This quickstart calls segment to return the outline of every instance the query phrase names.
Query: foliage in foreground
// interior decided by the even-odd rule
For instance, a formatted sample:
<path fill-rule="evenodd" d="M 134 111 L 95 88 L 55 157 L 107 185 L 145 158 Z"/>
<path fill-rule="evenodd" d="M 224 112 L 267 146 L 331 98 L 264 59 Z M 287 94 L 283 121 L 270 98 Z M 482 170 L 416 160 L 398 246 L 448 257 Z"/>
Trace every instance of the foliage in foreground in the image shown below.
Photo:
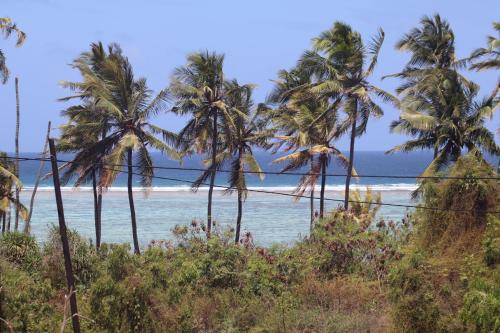
<path fill-rule="evenodd" d="M 255 247 L 247 234 L 239 245 L 235 245 L 230 234 L 216 229 L 211 240 L 206 240 L 202 225 L 196 222 L 175 228 L 176 243 L 153 241 L 141 256 L 133 255 L 127 245 L 103 245 L 99 252 L 73 231 L 69 237 L 77 284 L 79 308 L 84 332 L 409 332 L 499 332 L 500 290 L 499 260 L 500 220 L 493 215 L 480 213 L 485 210 L 497 210 L 497 184 L 492 180 L 476 180 L 471 177 L 492 175 L 490 168 L 471 157 L 460 159 L 449 175 L 470 178 L 423 183 L 423 202 L 429 206 L 478 210 L 471 214 L 418 210 L 413 216 L 398 223 L 383 221 L 374 222 L 373 211 L 377 204 L 355 207 L 354 211 L 335 210 L 316 224 L 310 236 L 291 247 L 274 246 L 266 249 Z M 0 239 L 0 316 L 10 322 L 16 332 L 51 332 L 59 330 L 63 318 L 64 296 L 64 275 L 59 239 L 55 228 L 42 248 L 29 236 L 9 233 Z"/>

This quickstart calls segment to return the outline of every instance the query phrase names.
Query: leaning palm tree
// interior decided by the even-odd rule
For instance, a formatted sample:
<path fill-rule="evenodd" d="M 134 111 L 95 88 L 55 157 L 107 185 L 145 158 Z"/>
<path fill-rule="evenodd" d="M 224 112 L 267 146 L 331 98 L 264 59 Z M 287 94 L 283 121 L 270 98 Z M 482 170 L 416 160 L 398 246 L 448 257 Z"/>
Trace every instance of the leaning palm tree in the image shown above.
<path fill-rule="evenodd" d="M 15 165 L 3 151 L 0 155 L 0 219 L 2 222 L 2 232 L 6 232 L 5 220 L 10 206 L 13 205 L 23 219 L 25 219 L 27 215 L 27 210 L 23 204 L 18 199 L 15 194 L 17 190 L 22 188 L 22 184 L 18 178 L 14 175 Z"/>
<path fill-rule="evenodd" d="M 416 138 L 393 148 L 389 152 L 401 151 L 406 152 L 418 149 L 427 148 L 437 144 L 441 148 L 422 175 L 430 175 L 440 170 L 450 162 L 454 162 L 461 156 L 464 149 L 482 158 L 483 152 L 495 155 L 499 154 L 499 147 L 495 144 L 494 135 L 485 126 L 485 121 L 491 118 L 493 111 L 493 97 L 477 101 L 478 87 L 461 86 L 462 92 L 456 96 L 452 113 L 445 116 L 435 116 L 441 114 L 438 109 L 440 105 L 437 96 L 431 96 L 427 99 L 419 98 L 407 98 L 402 102 L 403 110 L 400 116 L 400 120 L 392 124 L 393 131 L 417 136 Z"/>
<path fill-rule="evenodd" d="M 177 68 L 174 72 L 170 89 L 176 100 L 172 111 L 180 115 L 190 114 L 192 117 L 178 135 L 178 144 L 187 155 L 196 152 L 206 153 L 210 158 L 209 172 L 201 175 L 192 186 L 193 190 L 197 190 L 200 185 L 210 178 L 209 185 L 207 211 L 207 237 L 210 237 L 213 217 L 212 212 L 212 201 L 213 191 L 218 164 L 217 155 L 223 148 L 219 139 L 220 132 L 226 130 L 229 126 L 234 130 L 231 115 L 225 103 L 226 94 L 223 68 L 224 56 L 206 51 L 189 55 L 185 66 Z M 221 134 L 228 135 L 228 133 Z"/>
<path fill-rule="evenodd" d="M 316 77 L 316 82 L 311 84 L 310 91 L 320 97 L 328 98 L 331 104 L 317 119 L 319 120 L 327 114 L 336 110 L 337 105 L 341 104 L 347 116 L 345 125 L 350 127 L 350 137 L 349 160 L 346 181 L 344 207 L 348 210 L 350 184 L 353 173 L 355 138 L 363 134 L 366 130 L 368 121 L 371 116 L 379 117 L 383 115 L 383 111 L 372 98 L 375 94 L 383 100 L 397 104 L 397 99 L 383 90 L 369 83 L 368 79 L 372 75 L 378 60 L 378 55 L 384 40 L 384 32 L 380 29 L 377 35 L 365 46 L 362 41 L 360 34 L 352 29 L 349 25 L 337 21 L 331 29 L 321 33 L 319 37 L 313 39 L 313 50 L 305 52 L 299 62 L 299 66 L 306 72 Z M 370 58 L 367 63 L 366 58 Z"/>
<path fill-rule="evenodd" d="M 224 131 L 230 135 L 223 138 L 225 149 L 220 155 L 219 160 L 226 160 L 231 164 L 229 180 L 229 188 L 228 192 L 237 191 L 238 208 L 235 237 L 235 243 L 239 243 L 243 208 L 243 203 L 247 197 L 246 173 L 248 172 L 258 176 L 263 181 L 264 175 L 260 166 L 253 153 L 253 149 L 258 147 L 266 149 L 270 147 L 268 140 L 272 135 L 273 131 L 267 128 L 267 119 L 263 117 L 265 109 L 259 106 L 255 107 L 252 99 L 253 85 L 241 85 L 235 80 L 225 82 L 225 88 L 227 92 L 226 103 L 233 119 L 234 129 L 230 128 Z"/>
<path fill-rule="evenodd" d="M 166 109 L 167 90 L 163 90 L 156 97 L 147 86 L 145 79 L 136 79 L 133 73 L 132 66 L 116 44 L 111 44 L 104 60 L 98 64 L 93 64 L 85 52 L 75 63 L 75 67 L 79 70 L 84 78 L 83 82 L 64 82 L 63 85 L 74 90 L 75 94 L 67 99 L 80 98 L 84 100 L 93 99 L 97 111 L 104 113 L 108 122 L 104 123 L 100 121 L 80 124 L 82 131 L 86 130 L 90 133 L 102 133 L 106 126 L 107 135 L 79 151 L 68 168 L 69 174 L 76 173 L 79 168 L 86 166 L 84 170 L 79 171 L 80 174 L 92 174 L 95 165 L 104 160 L 103 173 L 101 177 L 101 185 L 108 186 L 113 183 L 117 176 L 122 170 L 122 166 L 126 164 L 128 196 L 130 209 L 134 250 L 136 254 L 140 253 L 133 193 L 133 175 L 139 175 L 141 186 L 145 189 L 150 188 L 154 174 L 154 168 L 149 149 L 155 149 L 173 158 L 179 158 L 178 154 L 171 146 L 176 140 L 176 135 L 149 122 L 151 118 Z M 102 43 L 91 45 L 92 52 L 99 52 L 103 50 Z M 134 167 L 138 168 L 135 173 Z M 161 136 L 163 140 L 157 137 Z"/>
<path fill-rule="evenodd" d="M 17 36 L 16 46 L 19 47 L 25 42 L 26 34 L 20 30 L 15 23 L 13 23 L 11 19 L 7 17 L 0 17 L 0 33 L 3 34 L 4 38 L 9 38 L 14 32 Z M 0 81 L 4 84 L 6 83 L 9 77 L 9 72 L 8 68 L 6 64 L 6 58 L 4 52 L 0 48 Z"/>

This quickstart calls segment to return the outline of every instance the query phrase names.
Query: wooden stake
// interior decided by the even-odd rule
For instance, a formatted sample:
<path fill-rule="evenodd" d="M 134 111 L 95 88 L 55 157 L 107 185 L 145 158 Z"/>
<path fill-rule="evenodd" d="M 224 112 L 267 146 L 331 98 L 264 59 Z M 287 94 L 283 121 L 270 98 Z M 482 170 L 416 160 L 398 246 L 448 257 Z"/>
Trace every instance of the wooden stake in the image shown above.
<path fill-rule="evenodd" d="M 68 290 L 70 294 L 70 304 L 73 329 L 74 333 L 80 333 L 80 325 L 79 321 L 75 288 L 68 240 L 65 222 L 63 206 L 60 185 L 59 173 L 58 171 L 56 150 L 55 148 L 54 139 L 50 138 L 49 141 L 50 156 L 52 169 L 53 182 L 56 199 L 59 223 L 59 229 L 63 250 L 65 269 Z"/>

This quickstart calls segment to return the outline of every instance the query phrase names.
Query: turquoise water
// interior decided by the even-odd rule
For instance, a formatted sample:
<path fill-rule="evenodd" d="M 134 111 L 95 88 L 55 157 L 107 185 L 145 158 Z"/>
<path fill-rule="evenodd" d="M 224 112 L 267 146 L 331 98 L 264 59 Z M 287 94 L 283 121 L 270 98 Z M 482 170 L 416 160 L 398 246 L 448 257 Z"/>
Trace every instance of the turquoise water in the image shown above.
<path fill-rule="evenodd" d="M 299 238 L 307 235 L 309 230 L 309 202 L 307 198 L 297 202 L 289 197 L 257 193 L 250 194 L 244 206 L 242 231 L 250 231 L 256 243 L 263 246 L 275 243 L 292 243 Z M 138 224 L 138 233 L 141 246 L 146 246 L 151 240 L 172 239 L 171 229 L 177 224 L 184 225 L 189 224 L 193 219 L 206 220 L 206 191 L 202 190 L 197 193 L 189 191 L 153 191 L 146 197 L 140 192 L 135 192 L 135 200 Z M 132 242 L 127 192 L 123 191 L 110 191 L 105 194 L 103 201 L 102 224 L 102 242 Z M 94 238 L 93 201 L 92 192 L 87 190 L 67 190 L 62 192 L 67 225 L 89 238 Z M 37 195 L 32 221 L 32 232 L 40 239 L 44 239 L 50 224 L 57 224 L 57 213 L 53 191 L 43 188 Z M 235 195 L 224 195 L 220 190 L 214 194 L 214 216 L 219 225 L 230 226 L 235 223 L 237 210 Z M 410 203 L 409 191 L 383 191 L 383 201 L 395 203 Z M 382 207 L 380 215 L 387 219 L 400 219 L 405 212 L 404 208 L 392 207 Z M 343 193 L 339 191 L 326 191 L 326 197 L 341 200 Z M 326 202 L 328 210 L 335 207 L 340 203 Z M 22 199 L 28 199 L 31 191 L 23 191 Z M 315 206 L 320 207 L 318 201 Z"/>
<path fill-rule="evenodd" d="M 188 225 L 193 219 L 206 220 L 207 188 L 202 188 L 196 194 L 189 190 L 189 184 L 168 180 L 154 180 L 152 189 L 147 197 L 141 191 L 136 178 L 135 201 L 137 213 L 139 240 L 144 247 L 152 240 L 172 238 L 171 230 L 176 225 Z M 249 230 L 253 235 L 256 243 L 262 245 L 269 245 L 273 243 L 291 243 L 308 234 L 309 226 L 309 202 L 307 198 L 297 202 L 290 197 L 250 192 L 244 207 L 243 222 L 243 231 Z M 431 154 L 425 153 L 386 155 L 382 152 L 358 152 L 355 159 L 355 167 L 359 174 L 397 175 L 401 176 L 418 175 L 422 172 L 431 160 Z M 104 196 L 102 218 L 102 241 L 107 242 L 131 242 L 131 232 L 128 201 L 125 184 L 126 180 L 122 174 Z M 76 191 L 68 184 L 63 189 L 63 198 L 67 225 L 89 238 L 94 238 L 93 199 L 91 188 L 86 185 Z M 362 178 L 352 186 L 364 189 L 368 186 L 382 194 L 382 201 L 387 203 L 416 204 L 410 200 L 410 193 L 417 186 L 414 179 L 394 179 L 389 178 Z M 37 194 L 32 222 L 32 229 L 37 238 L 44 240 L 50 224 L 57 224 L 57 215 L 51 177 L 43 181 Z M 300 176 L 282 175 L 268 175 L 263 182 L 251 175 L 247 175 L 247 183 L 250 188 L 288 193 L 293 190 Z M 214 217 L 220 225 L 235 225 L 237 203 L 235 195 L 226 195 L 220 190 L 215 192 L 214 205 Z M 25 186 L 21 197 L 27 205 L 39 163 L 34 161 L 21 162 L 21 179 Z M 328 177 L 326 197 L 343 200 L 344 177 Z M 156 175 L 191 181 L 197 178 L 199 171 L 171 170 L 157 170 Z M 379 218 L 399 220 L 408 212 L 405 208 L 383 206 L 379 214 Z M 270 162 L 279 156 L 258 152 L 257 157 L 264 170 L 279 171 L 282 166 Z M 167 160 L 159 154 L 153 154 L 154 166 L 179 166 L 178 162 Z M 200 157 L 184 160 L 183 167 L 203 167 Z M 216 183 L 220 185 L 227 184 L 227 174 L 222 173 L 217 175 Z M 346 173 L 339 166 L 331 164 L 328 173 Z M 334 209 L 340 202 L 327 202 L 327 209 Z M 69 159 L 72 157 L 62 155 L 58 159 Z M 38 156 L 34 154 L 23 154 L 23 156 Z M 44 171 L 49 171 L 47 162 Z"/>

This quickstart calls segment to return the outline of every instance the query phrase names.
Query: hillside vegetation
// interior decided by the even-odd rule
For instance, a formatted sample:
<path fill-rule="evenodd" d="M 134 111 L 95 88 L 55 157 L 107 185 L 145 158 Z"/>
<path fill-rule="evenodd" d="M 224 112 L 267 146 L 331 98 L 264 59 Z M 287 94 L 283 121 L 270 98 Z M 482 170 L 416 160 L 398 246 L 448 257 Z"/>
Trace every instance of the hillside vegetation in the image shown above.
<path fill-rule="evenodd" d="M 491 167 L 470 156 L 462 157 L 447 174 L 464 178 L 423 182 L 420 188 L 421 204 L 443 209 L 439 211 L 418 209 L 402 221 L 375 221 L 376 195 L 368 198 L 373 204 L 358 205 L 347 211 L 339 209 L 331 212 L 314 226 L 311 235 L 290 247 L 276 246 L 269 248 L 254 247 L 250 235 L 243 235 L 243 243 L 235 245 L 230 231 L 215 227 L 211 240 L 206 241 L 204 225 L 194 221 L 190 226 L 179 226 L 174 230 L 175 242 L 155 241 L 140 256 L 132 254 L 129 245 L 102 244 L 99 251 L 75 232 L 70 233 L 72 259 L 76 277 L 78 305 L 84 332 L 500 332 L 500 220 L 498 214 L 485 214 L 484 211 L 498 211 L 498 182 L 494 180 L 478 180 L 477 177 L 496 176 Z M 56 228 L 42 247 L 31 237 L 18 233 L 7 233 L 0 240 L 0 315 L 15 332 L 56 332 L 63 325 L 66 293 L 62 252 Z M 473 212 L 458 212 L 445 209 L 468 210 Z M 69 321 L 65 331 L 72 329 Z"/>

